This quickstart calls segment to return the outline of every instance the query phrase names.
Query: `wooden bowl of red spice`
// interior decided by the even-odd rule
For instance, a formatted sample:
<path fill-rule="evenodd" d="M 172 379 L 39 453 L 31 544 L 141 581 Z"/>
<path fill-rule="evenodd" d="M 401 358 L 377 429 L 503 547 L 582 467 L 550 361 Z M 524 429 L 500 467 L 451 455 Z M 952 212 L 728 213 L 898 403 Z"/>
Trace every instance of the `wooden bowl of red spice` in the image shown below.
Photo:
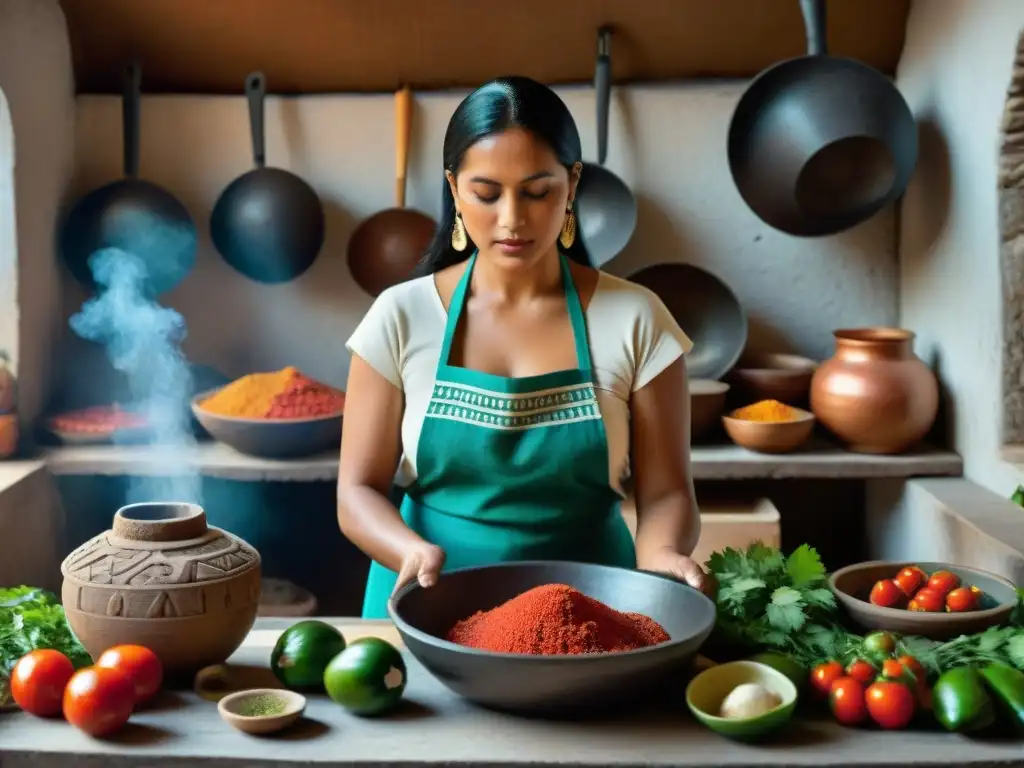
<path fill-rule="evenodd" d="M 668 683 L 677 693 L 692 661 L 715 624 L 715 603 L 699 592 L 671 578 L 630 569 L 560 561 L 534 561 L 453 570 L 444 574 L 435 586 L 426 589 L 413 582 L 400 590 L 389 603 L 389 612 L 409 651 L 439 680 L 456 693 L 482 706 L 525 714 L 552 715 L 575 714 L 633 705 L 652 696 Z"/>
<path fill-rule="evenodd" d="M 345 397 L 344 392 L 312 379 L 291 366 L 279 371 L 246 375 L 225 386 L 198 394 L 191 402 L 193 415 L 212 437 L 242 453 L 258 457 L 281 459 L 305 457 L 337 448 L 340 444 Z"/>
<path fill-rule="evenodd" d="M 812 435 L 816 418 L 811 412 L 790 406 L 775 400 L 765 400 L 737 409 L 722 417 L 725 430 L 734 443 L 749 450 L 762 453 L 788 453 L 802 446 Z"/>

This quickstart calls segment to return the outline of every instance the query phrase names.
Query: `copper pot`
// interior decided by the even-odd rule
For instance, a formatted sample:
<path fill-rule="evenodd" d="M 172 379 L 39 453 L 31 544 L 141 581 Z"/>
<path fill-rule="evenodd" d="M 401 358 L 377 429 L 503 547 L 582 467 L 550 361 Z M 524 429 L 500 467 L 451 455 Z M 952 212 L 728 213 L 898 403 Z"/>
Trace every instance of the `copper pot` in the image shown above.
<path fill-rule="evenodd" d="M 812 379 L 810 398 L 811 408 L 821 423 L 856 452 L 876 454 L 896 454 L 909 449 L 926 435 L 934 423 L 938 413 L 938 384 L 935 375 L 915 354 L 912 347 L 914 333 L 896 328 L 866 328 L 835 331 L 836 351 L 833 357 L 819 366 Z"/>

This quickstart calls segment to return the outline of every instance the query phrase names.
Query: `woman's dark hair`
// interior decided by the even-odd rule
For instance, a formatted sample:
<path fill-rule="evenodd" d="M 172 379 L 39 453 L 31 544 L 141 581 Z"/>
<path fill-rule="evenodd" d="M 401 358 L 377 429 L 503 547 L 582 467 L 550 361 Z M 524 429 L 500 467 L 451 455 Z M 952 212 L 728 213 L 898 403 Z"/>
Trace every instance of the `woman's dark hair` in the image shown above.
<path fill-rule="evenodd" d="M 485 83 L 466 97 L 455 110 L 448 125 L 443 146 L 444 169 L 456 175 L 466 151 L 482 139 L 512 128 L 524 128 L 549 146 L 562 165 L 569 169 L 582 160 L 581 140 L 574 120 L 566 105 L 556 93 L 546 86 L 527 77 L 515 76 L 499 78 Z M 455 203 L 447 178 L 443 178 L 442 209 L 438 228 L 416 271 L 417 275 L 428 275 L 467 259 L 476 247 L 471 240 L 465 251 L 457 251 L 451 247 L 451 235 L 455 220 Z M 557 247 L 576 262 L 589 266 L 593 263 L 578 235 L 573 245 L 568 249 Z"/>

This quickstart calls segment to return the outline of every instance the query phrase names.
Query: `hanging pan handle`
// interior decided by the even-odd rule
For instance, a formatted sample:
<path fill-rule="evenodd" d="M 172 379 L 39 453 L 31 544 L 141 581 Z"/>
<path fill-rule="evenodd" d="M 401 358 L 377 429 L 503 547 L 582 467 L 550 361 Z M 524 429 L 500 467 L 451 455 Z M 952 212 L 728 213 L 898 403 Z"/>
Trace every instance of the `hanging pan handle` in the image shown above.
<path fill-rule="evenodd" d="M 396 92 L 395 101 L 396 160 L 396 187 L 395 191 L 397 208 L 404 208 L 406 197 L 406 183 L 409 151 L 411 139 L 412 109 L 412 93 L 410 88 L 406 85 Z"/>
<path fill-rule="evenodd" d="M 123 100 L 122 107 L 123 154 L 124 173 L 127 178 L 136 178 L 139 172 L 140 152 L 140 112 L 141 90 L 141 66 L 136 62 L 131 62 L 125 66 L 123 74 L 122 91 Z"/>
<path fill-rule="evenodd" d="M 266 91 L 266 78 L 262 72 L 254 72 L 248 75 L 245 84 L 245 91 L 248 101 L 251 134 L 254 164 L 259 170 L 265 166 L 265 130 L 264 107 Z"/>
<path fill-rule="evenodd" d="M 611 27 L 606 26 L 599 29 L 597 41 L 597 56 L 595 68 L 594 83 L 596 95 L 598 151 L 598 163 L 603 166 L 607 157 L 611 82 L 611 69 L 610 48 L 612 31 Z"/>
<path fill-rule="evenodd" d="M 807 41 L 808 56 L 821 56 L 828 55 L 826 5 L 825 0 L 800 0 L 801 11 L 804 19 Z"/>

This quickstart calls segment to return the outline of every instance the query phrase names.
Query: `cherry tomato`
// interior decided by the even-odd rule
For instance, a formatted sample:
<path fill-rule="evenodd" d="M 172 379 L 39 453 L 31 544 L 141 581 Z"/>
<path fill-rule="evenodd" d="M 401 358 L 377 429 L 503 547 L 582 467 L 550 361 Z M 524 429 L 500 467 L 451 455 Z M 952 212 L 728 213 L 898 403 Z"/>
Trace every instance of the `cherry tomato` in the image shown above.
<path fill-rule="evenodd" d="M 943 571 L 939 570 L 932 574 L 927 583 L 927 587 L 944 595 L 961 585 L 960 584 L 960 579 L 954 574 L 948 571 Z"/>
<path fill-rule="evenodd" d="M 907 598 L 902 591 L 892 579 L 885 579 L 876 582 L 872 589 L 869 597 L 869 601 L 876 606 L 888 608 L 894 608 L 900 605 Z"/>
<path fill-rule="evenodd" d="M 159 691 L 163 678 L 162 664 L 154 652 L 145 647 L 137 645 L 117 645 L 105 651 L 96 662 L 96 666 L 113 669 L 122 672 L 132 681 L 136 695 L 136 703 L 140 703 L 149 699 Z"/>
<path fill-rule="evenodd" d="M 846 674 L 860 683 L 865 686 L 871 683 L 877 675 L 877 670 L 872 664 L 862 659 L 857 659 L 847 667 Z"/>
<path fill-rule="evenodd" d="M 891 680 L 898 680 L 905 679 L 907 672 L 902 664 L 898 661 L 894 659 L 888 659 L 883 662 L 882 669 L 882 677 Z"/>
<path fill-rule="evenodd" d="M 927 672 L 921 663 L 915 657 L 908 655 L 899 656 L 898 662 L 914 677 L 914 683 L 913 687 L 917 699 L 918 707 L 929 711 L 932 707 L 931 690 L 927 681 Z"/>
<path fill-rule="evenodd" d="M 965 587 L 959 587 L 950 591 L 946 596 L 945 602 L 946 608 L 949 612 L 968 612 L 977 610 L 980 600 L 980 594 L 971 588 Z"/>
<path fill-rule="evenodd" d="M 864 721 L 868 716 L 865 698 L 865 686 L 853 677 L 841 677 L 834 681 L 831 688 L 829 697 L 830 707 L 836 720 L 845 725 L 856 725 Z"/>
<path fill-rule="evenodd" d="M 818 698 L 825 698 L 829 695 L 831 688 L 833 682 L 844 675 L 844 671 L 841 664 L 837 661 L 829 661 L 816 666 L 811 670 L 810 677 L 810 681 L 812 689 Z"/>
<path fill-rule="evenodd" d="M 945 605 L 944 594 L 935 590 L 926 587 L 918 591 L 909 603 L 907 607 L 909 611 L 926 612 L 940 612 L 944 610 Z"/>
<path fill-rule="evenodd" d="M 870 653 L 881 653 L 890 654 L 894 652 L 896 645 L 896 641 L 892 634 L 884 631 L 877 631 L 869 634 L 864 638 L 863 645 L 864 650 Z"/>
<path fill-rule="evenodd" d="M 26 712 L 41 717 L 52 717 L 60 714 L 65 687 L 75 671 L 72 663 L 68 657 L 56 650 L 40 649 L 31 652 L 20 658 L 13 668 L 10 675 L 10 692 L 17 705 Z"/>
<path fill-rule="evenodd" d="M 129 719 L 135 703 L 135 689 L 131 680 L 122 672 L 108 668 L 92 666 L 80 670 L 73 675 L 64 692 L 63 709 L 65 719 L 74 726 L 94 737 L 109 735 L 123 726 Z"/>
<path fill-rule="evenodd" d="M 900 729 L 906 727 L 914 717 L 916 706 L 915 695 L 908 686 L 900 682 L 880 680 L 868 687 L 865 693 L 866 707 L 871 718 L 883 729 Z"/>
<path fill-rule="evenodd" d="M 908 598 L 913 596 L 918 589 L 923 586 L 927 579 L 927 577 L 923 570 L 916 566 L 909 566 L 902 569 L 893 580 L 901 590 Z"/>

